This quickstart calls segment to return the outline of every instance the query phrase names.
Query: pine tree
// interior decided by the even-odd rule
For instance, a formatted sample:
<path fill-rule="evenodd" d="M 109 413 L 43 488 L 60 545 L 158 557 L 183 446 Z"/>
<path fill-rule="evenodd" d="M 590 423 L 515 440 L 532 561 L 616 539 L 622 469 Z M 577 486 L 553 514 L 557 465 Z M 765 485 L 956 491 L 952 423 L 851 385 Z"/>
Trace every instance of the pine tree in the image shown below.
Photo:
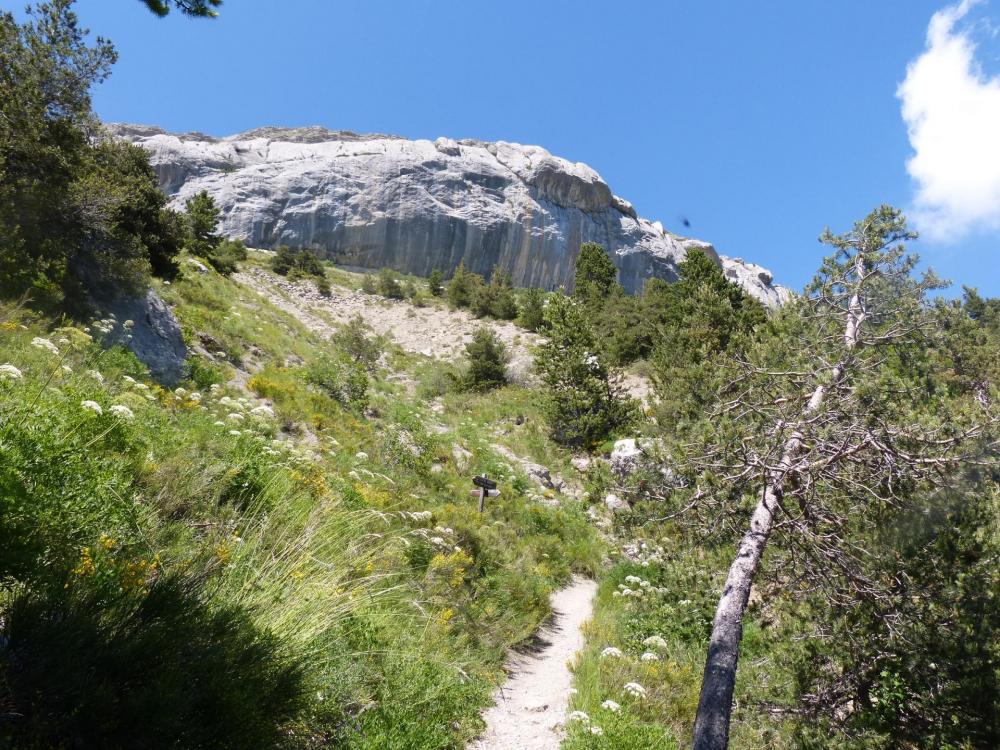
<path fill-rule="evenodd" d="M 616 373 L 605 364 L 583 308 L 576 300 L 562 295 L 554 295 L 545 309 L 546 342 L 541 346 L 535 365 L 541 376 L 545 389 L 543 407 L 553 440 L 563 444 L 578 447 L 591 448 L 632 423 L 638 415 L 638 403 L 624 393 Z"/>
<path fill-rule="evenodd" d="M 468 365 L 463 381 L 466 388 L 477 391 L 485 391 L 505 385 L 508 383 L 506 369 L 510 356 L 506 347 L 491 328 L 481 326 L 475 330 L 471 341 L 465 345 L 465 352 Z"/>
<path fill-rule="evenodd" d="M 617 277 L 617 268 L 607 254 L 602 246 L 596 243 L 588 242 L 582 244 L 575 265 L 574 296 L 590 307 L 600 306 L 612 290 L 615 285 Z"/>
<path fill-rule="evenodd" d="M 435 297 L 439 297 L 443 295 L 444 289 L 442 284 L 443 280 L 442 272 L 437 268 L 432 270 L 428 280 L 428 289 L 431 295 Z"/>

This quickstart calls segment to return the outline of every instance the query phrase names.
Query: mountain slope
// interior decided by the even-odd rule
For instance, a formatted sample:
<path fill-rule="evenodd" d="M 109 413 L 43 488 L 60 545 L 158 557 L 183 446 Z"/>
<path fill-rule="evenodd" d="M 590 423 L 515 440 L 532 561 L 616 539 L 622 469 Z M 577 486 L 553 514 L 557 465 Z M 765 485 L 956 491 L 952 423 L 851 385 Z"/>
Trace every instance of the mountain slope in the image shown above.
<path fill-rule="evenodd" d="M 196 133 L 174 134 L 149 126 L 111 125 L 112 132 L 149 150 L 162 187 L 179 204 L 201 190 L 208 190 L 224 213 L 223 232 L 260 248 L 284 244 L 319 248 L 339 263 L 370 268 L 384 267 L 425 276 L 435 267 L 449 274 L 461 261 L 471 270 L 488 275 L 495 265 L 508 270 L 517 286 L 572 287 L 575 258 L 582 242 L 596 242 L 607 248 L 619 269 L 620 282 L 629 293 L 640 292 L 647 277 L 675 280 L 677 264 L 691 247 L 701 247 L 722 264 L 731 278 L 768 305 L 777 306 L 787 294 L 764 269 L 719 256 L 708 243 L 671 234 L 661 224 L 639 217 L 629 202 L 613 194 L 606 182 L 591 167 L 556 157 L 538 146 L 441 138 L 432 142 L 387 135 L 363 135 L 320 128 L 262 128 L 220 139 Z"/>

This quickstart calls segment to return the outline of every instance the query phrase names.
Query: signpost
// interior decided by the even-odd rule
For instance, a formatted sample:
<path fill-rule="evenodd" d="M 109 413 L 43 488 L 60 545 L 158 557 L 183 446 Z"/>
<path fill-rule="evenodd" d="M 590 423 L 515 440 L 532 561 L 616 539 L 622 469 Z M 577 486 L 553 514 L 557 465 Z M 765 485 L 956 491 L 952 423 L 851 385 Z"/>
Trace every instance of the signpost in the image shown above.
<path fill-rule="evenodd" d="M 485 507 L 485 501 L 486 497 L 496 497 L 500 495 L 500 491 L 498 490 L 496 481 L 489 479 L 485 474 L 481 476 L 476 476 L 472 478 L 473 483 L 478 489 L 469 491 L 471 495 L 478 496 L 479 500 L 478 511 L 483 514 Z"/>

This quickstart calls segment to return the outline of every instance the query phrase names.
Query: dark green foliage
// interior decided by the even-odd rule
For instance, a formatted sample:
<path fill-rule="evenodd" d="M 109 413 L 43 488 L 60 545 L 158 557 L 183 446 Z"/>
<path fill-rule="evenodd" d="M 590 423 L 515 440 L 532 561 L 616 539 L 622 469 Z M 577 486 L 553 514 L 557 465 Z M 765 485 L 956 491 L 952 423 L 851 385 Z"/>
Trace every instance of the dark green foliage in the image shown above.
<path fill-rule="evenodd" d="M 430 294 L 435 297 L 440 297 L 444 293 L 443 280 L 443 275 L 440 269 L 436 268 L 432 270 L 428 280 L 428 286 Z"/>
<path fill-rule="evenodd" d="M 206 190 L 202 190 L 185 202 L 185 216 L 189 238 L 188 243 L 188 250 L 202 257 L 208 258 L 221 241 L 221 237 L 217 234 L 220 212 L 213 199 Z"/>
<path fill-rule="evenodd" d="M 191 379 L 199 389 L 206 389 L 215 384 L 221 384 L 225 382 L 226 376 L 219 368 L 199 357 L 193 357 L 189 359 Z"/>
<path fill-rule="evenodd" d="M 144 747 L 237 748 L 273 746 L 279 739 L 282 725 L 294 716 L 303 703 L 302 671 L 296 663 L 282 656 L 277 638 L 254 627 L 248 613 L 235 607 L 212 608 L 200 600 L 200 582 L 168 577 L 158 579 L 145 594 L 131 595 L 80 582 L 40 595 L 21 594 L 15 598 L 2 622 L 4 657 L 0 666 L 0 704 L 5 708 L 0 723 L 0 743 L 9 748 L 84 747 L 123 749 Z"/>
<path fill-rule="evenodd" d="M 141 0 L 150 11 L 161 18 L 168 15 L 172 7 L 176 7 L 180 12 L 191 17 L 215 18 L 219 15 L 216 9 L 222 5 L 223 0 Z"/>
<path fill-rule="evenodd" d="M 173 259 L 181 240 L 175 217 L 164 208 L 166 202 L 142 149 L 101 138 L 99 125 L 90 112 L 89 88 L 106 77 L 117 56 L 111 44 L 99 37 L 88 47 L 86 30 L 80 28 L 68 0 L 60 0 L 31 9 L 26 23 L 20 26 L 9 12 L 0 14 L 0 248 L 0 295 L 13 296 L 29 292 L 38 305 L 51 306 L 80 301 L 80 286 L 122 285 L 135 288 L 145 284 L 149 270 L 168 277 L 177 271 Z"/>
<path fill-rule="evenodd" d="M 377 294 L 377 284 L 374 276 L 370 274 L 365 274 L 362 279 L 361 284 L 361 290 L 368 294 Z"/>
<path fill-rule="evenodd" d="M 384 348 L 381 338 L 375 334 L 370 327 L 360 315 L 355 315 L 340 329 L 332 337 L 333 343 L 353 360 L 359 363 L 369 372 L 374 372 L 382 355 Z"/>
<path fill-rule="evenodd" d="M 275 253 L 270 259 L 270 266 L 272 271 L 280 275 L 287 275 L 295 266 L 296 259 L 295 254 L 289 246 L 285 245 L 280 245 L 275 249 Z"/>
<path fill-rule="evenodd" d="M 467 308 L 477 317 L 491 317 L 503 320 L 513 320 L 517 315 L 517 304 L 509 273 L 499 268 L 494 268 L 489 285 L 485 282 L 482 276 L 465 270 L 464 263 L 460 263 L 447 287 L 447 298 L 452 306 L 458 308 Z"/>
<path fill-rule="evenodd" d="M 464 261 L 460 262 L 447 286 L 446 295 L 451 306 L 457 308 L 470 307 L 484 285 L 484 281 L 480 275 L 466 271 Z"/>
<path fill-rule="evenodd" d="M 739 353 L 750 341 L 754 332 L 767 318 L 762 305 L 725 278 L 723 272 L 705 252 L 694 247 L 679 265 L 679 280 L 671 284 L 652 279 L 647 285 L 643 300 L 646 331 L 652 346 L 652 375 L 660 402 L 656 412 L 662 426 L 669 427 L 678 420 L 692 418 L 713 398 L 719 358 Z"/>
<path fill-rule="evenodd" d="M 293 249 L 285 245 L 281 245 L 276 248 L 275 253 L 270 260 L 271 270 L 280 275 L 286 275 L 293 280 L 305 278 L 325 279 L 325 271 L 322 260 L 317 252 L 309 249 Z"/>
<path fill-rule="evenodd" d="M 362 362 L 345 354 L 323 356 L 306 367 L 306 380 L 321 389 L 332 398 L 342 404 L 360 411 L 364 410 L 368 403 L 368 392 L 369 380 Z"/>
<path fill-rule="evenodd" d="M 218 232 L 220 212 L 211 196 L 204 190 L 187 200 L 185 218 L 187 230 L 187 247 L 189 251 L 206 259 L 216 271 L 223 275 L 229 275 L 237 269 L 238 262 L 247 258 L 247 249 L 241 240 L 224 239 Z"/>
<path fill-rule="evenodd" d="M 622 392 L 615 375 L 602 360 L 598 346 L 582 305 L 562 295 L 554 295 L 545 310 L 546 333 L 547 339 L 540 349 L 535 365 L 541 376 L 546 389 L 544 407 L 552 438 L 559 443 L 572 446 L 590 448 L 604 441 L 615 432 L 623 429 L 634 422 L 639 413 L 637 403 Z"/>
<path fill-rule="evenodd" d="M 652 327 L 649 322 L 643 299 L 625 293 L 621 286 L 616 284 L 608 294 L 599 310 L 591 313 L 596 335 L 609 362 L 618 367 L 649 356 L 654 336 Z"/>
<path fill-rule="evenodd" d="M 501 320 L 512 320 L 517 317 L 518 311 L 510 274 L 502 269 L 494 268 L 489 284 L 485 286 L 475 298 L 472 307 L 474 314 L 480 317 L 489 316 Z"/>
<path fill-rule="evenodd" d="M 316 284 L 317 290 L 322 297 L 330 297 L 332 293 L 332 288 L 325 274 L 316 279 Z"/>
<path fill-rule="evenodd" d="M 544 321 L 544 313 L 545 293 L 539 288 L 527 288 L 521 293 L 517 321 L 520 326 L 530 331 L 537 332 L 542 328 Z"/>
<path fill-rule="evenodd" d="M 611 291 L 615 285 L 617 277 L 617 269 L 603 247 L 596 243 L 588 242 L 582 244 L 576 263 L 573 295 L 587 306 L 599 306 Z"/>
<path fill-rule="evenodd" d="M 464 386 L 470 390 L 485 391 L 507 384 L 506 368 L 510 358 L 506 347 L 489 327 L 479 327 L 473 333 L 472 340 L 465 345 L 467 367 L 463 380 Z"/>
<path fill-rule="evenodd" d="M 377 289 L 379 294 L 390 299 L 404 299 L 404 291 L 392 269 L 382 268 L 379 273 L 377 283 Z"/>

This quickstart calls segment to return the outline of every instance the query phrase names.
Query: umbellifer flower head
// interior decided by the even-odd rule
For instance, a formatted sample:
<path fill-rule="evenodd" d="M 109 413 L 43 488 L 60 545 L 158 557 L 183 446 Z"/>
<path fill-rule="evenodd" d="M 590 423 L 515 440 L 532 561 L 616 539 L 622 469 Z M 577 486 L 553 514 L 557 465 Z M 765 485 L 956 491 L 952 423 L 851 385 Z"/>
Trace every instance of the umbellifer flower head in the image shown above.
<path fill-rule="evenodd" d="M 124 420 L 130 420 L 134 418 L 134 414 L 130 408 L 121 404 L 114 404 L 109 409 L 110 413 Z"/>
<path fill-rule="evenodd" d="M 103 413 L 103 409 L 97 402 L 90 400 L 85 400 L 81 402 L 81 406 L 84 410 L 88 410 L 93 412 L 99 415 Z"/>
<path fill-rule="evenodd" d="M 49 352 L 53 354 L 59 354 L 59 348 L 49 340 L 41 337 L 34 337 L 31 342 L 32 346 Z"/>

